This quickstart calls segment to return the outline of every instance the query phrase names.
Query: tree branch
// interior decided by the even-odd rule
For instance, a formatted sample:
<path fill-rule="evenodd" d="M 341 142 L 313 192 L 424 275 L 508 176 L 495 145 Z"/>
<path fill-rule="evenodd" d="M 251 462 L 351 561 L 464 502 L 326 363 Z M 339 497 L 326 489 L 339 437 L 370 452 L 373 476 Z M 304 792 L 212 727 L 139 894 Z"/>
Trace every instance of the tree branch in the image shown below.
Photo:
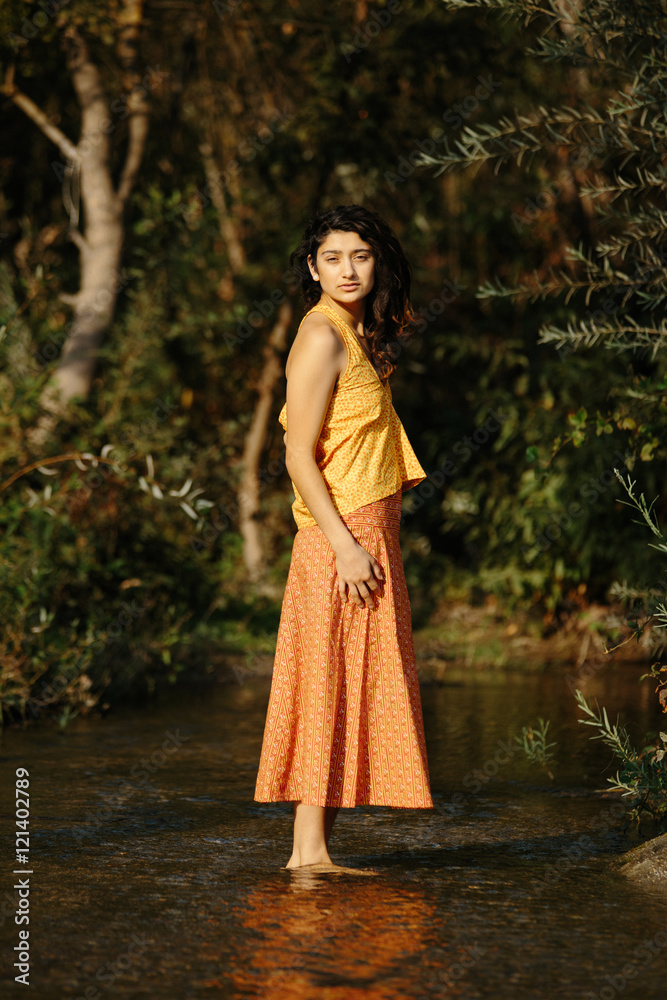
<path fill-rule="evenodd" d="M 45 113 L 25 94 L 19 90 L 14 83 L 14 66 L 8 68 L 3 89 L 5 94 L 38 126 L 45 136 L 51 140 L 69 160 L 75 161 L 80 158 L 76 147 L 59 128 L 51 123 Z"/>
<path fill-rule="evenodd" d="M 149 113 L 146 88 L 141 85 L 141 77 L 138 68 L 138 45 L 143 15 L 143 0 L 124 0 L 123 10 L 119 18 L 121 28 L 118 41 L 117 52 L 123 72 L 123 82 L 127 97 L 126 102 L 128 113 L 128 147 L 126 157 L 118 187 L 117 195 L 121 204 L 125 204 L 133 188 L 142 160 L 149 124 Z"/>
<path fill-rule="evenodd" d="M 82 255 L 91 251 L 89 245 L 80 231 L 75 229 L 70 229 L 68 233 L 69 237 L 76 246 Z"/>
<path fill-rule="evenodd" d="M 221 179 L 222 175 L 217 169 L 211 145 L 207 140 L 199 144 L 211 200 L 217 212 L 220 232 L 226 246 L 231 273 L 235 275 L 242 273 L 246 265 L 246 255 L 235 226 L 230 216 Z"/>

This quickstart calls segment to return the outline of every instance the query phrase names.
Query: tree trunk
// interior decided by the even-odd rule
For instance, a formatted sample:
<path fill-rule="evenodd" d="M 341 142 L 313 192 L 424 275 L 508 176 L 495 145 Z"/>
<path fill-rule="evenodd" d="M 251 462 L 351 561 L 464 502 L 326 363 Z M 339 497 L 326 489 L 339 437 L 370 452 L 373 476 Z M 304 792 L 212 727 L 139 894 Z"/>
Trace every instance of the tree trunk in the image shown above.
<path fill-rule="evenodd" d="M 69 26 L 62 36 L 73 86 L 81 108 L 81 137 L 75 147 L 27 96 L 14 87 L 11 73 L 4 90 L 59 148 L 68 162 L 67 167 L 61 165 L 64 174 L 77 173 L 85 221 L 85 234 L 78 229 L 79 205 L 70 203 L 70 235 L 79 250 L 81 270 L 80 290 L 75 294 L 61 297 L 75 309 L 58 365 L 42 396 L 41 403 L 47 411 L 33 435 L 35 443 L 41 443 L 74 397 L 87 397 L 90 392 L 100 346 L 113 317 L 118 293 L 122 283 L 120 268 L 124 232 L 123 211 L 140 167 L 148 126 L 146 90 L 138 86 L 137 57 L 138 40 L 143 13 L 143 0 L 125 0 L 119 16 L 118 54 L 127 95 L 128 145 L 125 163 L 117 191 L 112 180 L 109 161 L 109 135 L 112 118 L 97 66 L 92 62 L 87 44 L 75 26 Z"/>
<path fill-rule="evenodd" d="M 74 306 L 74 314 L 56 371 L 42 401 L 53 413 L 62 413 L 72 397 L 87 397 L 90 391 L 98 352 L 115 309 L 123 236 L 123 203 L 114 189 L 109 168 L 109 140 L 102 123 L 111 118 L 108 103 L 102 88 L 97 67 L 91 62 L 87 46 L 75 28 L 66 31 L 64 39 L 72 81 L 82 110 L 81 137 L 77 147 L 81 197 L 85 216 L 85 237 L 76 229 L 71 234 L 79 249 L 81 269 L 80 291 L 67 300 Z"/>
<path fill-rule="evenodd" d="M 224 189 L 221 182 L 221 175 L 217 168 L 211 144 L 207 140 L 200 143 L 199 149 L 201 153 L 210 196 L 217 213 L 220 235 L 226 246 L 229 266 L 229 274 L 223 274 L 218 288 L 222 298 L 226 301 L 232 301 L 234 297 L 233 276 L 242 273 L 247 264 L 245 252 L 235 226 L 228 211 Z"/>
<path fill-rule="evenodd" d="M 280 306 L 278 317 L 264 349 L 264 366 L 257 385 L 258 400 L 250 427 L 247 433 L 242 461 L 243 472 L 238 491 L 239 527 L 243 540 L 243 552 L 245 565 L 252 582 L 259 583 L 264 571 L 264 556 L 257 517 L 260 511 L 260 485 L 259 462 L 266 438 L 268 423 L 272 405 L 274 388 L 283 371 L 281 356 L 286 346 L 287 336 L 293 313 L 292 303 L 288 301 Z"/>
<path fill-rule="evenodd" d="M 217 117 L 214 95 L 209 73 L 204 42 L 205 36 L 200 33 L 198 40 L 198 56 L 199 78 L 202 97 L 198 120 L 195 125 L 204 135 L 198 147 L 202 158 L 210 199 L 216 210 L 220 234 L 227 251 L 228 271 L 222 274 L 218 288 L 219 295 L 225 301 L 234 301 L 234 277 L 242 273 L 247 265 L 247 259 L 236 221 L 229 210 L 225 187 L 227 183 L 226 172 L 218 169 L 215 153 L 215 125 Z M 237 198 L 240 193 L 237 189 Z"/>

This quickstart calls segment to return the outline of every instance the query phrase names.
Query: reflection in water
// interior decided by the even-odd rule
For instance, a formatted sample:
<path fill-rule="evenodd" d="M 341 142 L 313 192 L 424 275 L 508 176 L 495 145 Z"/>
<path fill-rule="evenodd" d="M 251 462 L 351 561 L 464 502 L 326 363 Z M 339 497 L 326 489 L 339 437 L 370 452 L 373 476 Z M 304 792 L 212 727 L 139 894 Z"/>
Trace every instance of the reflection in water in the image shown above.
<path fill-rule="evenodd" d="M 5 774 L 22 765 L 30 771 L 32 884 L 31 935 L 31 985 L 38 1000 L 107 1000 L 246 1000 L 438 1000 L 609 1000 L 611 988 L 624 1000 L 664 1000 L 667 947 L 640 966 L 636 950 L 667 925 L 667 899 L 647 888 L 630 883 L 615 872 L 614 861 L 626 847 L 617 800 L 605 793 L 606 777 L 616 770 L 610 756 L 577 721 L 577 709 L 561 670 L 536 674 L 491 674 L 423 688 L 422 699 L 435 809 L 416 810 L 366 806 L 340 811 L 329 846 L 335 863 L 376 869 L 373 877 L 281 870 L 291 853 L 293 809 L 290 803 L 257 803 L 252 799 L 271 678 L 259 678 L 196 695 L 166 698 L 143 711 L 127 711 L 99 719 L 76 719 L 63 735 L 48 725 L 2 735 Z M 660 725 L 660 714 L 633 671 L 606 668 L 587 682 L 586 694 L 605 703 L 612 719 L 619 710 L 636 735 Z M 550 736 L 558 742 L 554 781 L 507 750 L 516 734 L 540 716 L 551 719 Z M 16 926 L 0 919 L 0 961 L 8 997 L 22 996 L 10 970 Z M 179 736 L 173 754 L 158 754 L 169 732 Z M 634 962 L 637 973 L 618 991 L 624 965 Z M 138 938 L 142 952 L 127 951 Z"/>
<path fill-rule="evenodd" d="M 245 945 L 233 973 L 234 988 L 238 996 L 277 996 L 297 1000 L 309 1000 L 318 994 L 334 1000 L 361 997 L 370 1000 L 405 998 L 406 979 L 418 963 L 433 935 L 437 905 L 424 891 L 409 886 L 399 890 L 393 885 L 372 884 L 372 878 L 352 876 L 296 872 L 285 872 L 284 887 L 251 890 L 244 901 L 244 914 L 240 925 L 248 932 L 239 936 Z"/>

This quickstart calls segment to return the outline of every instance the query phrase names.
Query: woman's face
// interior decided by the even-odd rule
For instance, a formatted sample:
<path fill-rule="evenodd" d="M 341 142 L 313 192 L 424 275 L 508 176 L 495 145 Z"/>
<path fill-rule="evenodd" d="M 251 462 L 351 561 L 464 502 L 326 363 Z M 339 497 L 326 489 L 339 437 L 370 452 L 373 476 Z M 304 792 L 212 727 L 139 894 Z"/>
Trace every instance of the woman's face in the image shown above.
<path fill-rule="evenodd" d="M 311 274 L 315 280 L 319 280 L 322 291 L 341 304 L 348 305 L 363 300 L 373 288 L 375 273 L 375 260 L 371 247 L 358 234 L 351 232 L 333 231 L 328 234 L 318 250 L 316 264 L 309 256 L 308 263 Z"/>

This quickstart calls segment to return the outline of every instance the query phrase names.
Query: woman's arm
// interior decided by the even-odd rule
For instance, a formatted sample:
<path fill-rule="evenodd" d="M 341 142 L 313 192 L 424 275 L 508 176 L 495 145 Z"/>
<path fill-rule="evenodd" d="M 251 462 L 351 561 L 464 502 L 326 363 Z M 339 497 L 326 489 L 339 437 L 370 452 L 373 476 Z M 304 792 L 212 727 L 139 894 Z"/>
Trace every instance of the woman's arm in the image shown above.
<path fill-rule="evenodd" d="M 315 452 L 336 380 L 345 367 L 347 358 L 346 349 L 334 327 L 324 316 L 314 314 L 303 322 L 290 352 L 290 371 L 287 383 L 287 399 L 286 468 L 293 482 L 313 517 L 330 543 L 335 553 L 339 590 L 342 600 L 346 601 L 346 589 L 357 606 L 373 606 L 372 592 L 379 590 L 378 580 L 383 580 L 382 569 L 374 558 L 356 541 L 336 510 L 315 459 Z"/>

